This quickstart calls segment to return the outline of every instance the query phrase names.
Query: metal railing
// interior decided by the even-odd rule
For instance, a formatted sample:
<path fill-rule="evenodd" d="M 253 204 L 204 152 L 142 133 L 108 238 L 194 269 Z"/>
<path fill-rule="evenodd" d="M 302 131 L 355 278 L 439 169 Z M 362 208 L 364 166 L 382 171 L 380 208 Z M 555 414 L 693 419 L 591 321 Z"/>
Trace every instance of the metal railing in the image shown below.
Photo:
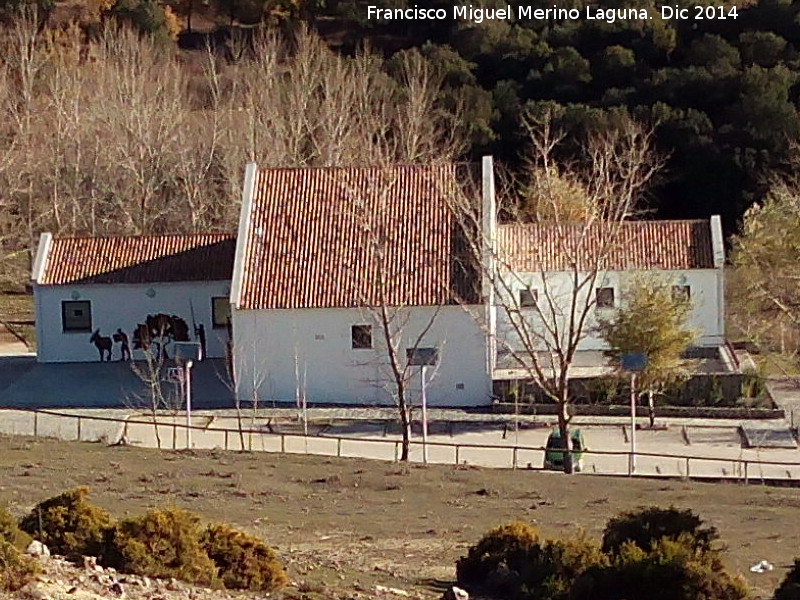
<path fill-rule="evenodd" d="M 725 346 L 729 353 L 737 371 L 741 371 L 741 365 L 733 345 L 730 341 L 726 339 L 725 342 Z"/>
<path fill-rule="evenodd" d="M 305 435 L 301 433 L 274 432 L 261 428 L 211 427 L 213 420 L 205 425 L 188 425 L 184 422 L 164 420 L 179 417 L 173 414 L 128 418 L 121 418 L 65 413 L 53 410 L 12 408 L 0 410 L 0 425 L 6 423 L 3 413 L 17 412 L 30 415 L 30 420 L 11 431 L 6 433 L 81 441 L 96 441 L 104 435 L 109 443 L 118 443 L 123 440 L 134 445 L 144 442 L 130 438 L 133 427 L 157 428 L 164 441 L 160 447 L 182 448 L 179 438 L 191 428 L 196 443 L 204 440 L 200 434 L 213 437 L 205 449 L 218 448 L 235 451 L 261 451 L 300 454 L 308 454 L 399 461 L 403 442 L 398 439 L 333 435 Z M 583 460 L 593 468 L 587 470 L 597 474 L 681 478 L 701 480 L 729 480 L 743 483 L 775 481 L 794 482 L 800 485 L 800 462 L 772 461 L 758 459 L 643 452 L 636 452 L 635 457 L 639 466 L 634 468 L 631 451 L 601 450 L 582 450 Z M 518 445 L 496 445 L 427 441 L 430 463 L 483 466 L 501 468 L 541 470 L 546 447 Z M 114 436 L 87 433 L 87 423 L 112 423 L 119 426 Z M 411 442 L 411 461 L 421 462 L 423 444 L 418 438 Z M 69 422 L 71 426 L 43 427 L 42 421 L 45 416 Z M 490 463 L 480 459 L 491 453 L 496 459 Z M 708 464 L 722 466 L 718 471 L 706 468 Z M 595 457 L 593 464 L 586 461 L 586 457 Z M 364 447 L 381 449 L 376 453 Z"/>

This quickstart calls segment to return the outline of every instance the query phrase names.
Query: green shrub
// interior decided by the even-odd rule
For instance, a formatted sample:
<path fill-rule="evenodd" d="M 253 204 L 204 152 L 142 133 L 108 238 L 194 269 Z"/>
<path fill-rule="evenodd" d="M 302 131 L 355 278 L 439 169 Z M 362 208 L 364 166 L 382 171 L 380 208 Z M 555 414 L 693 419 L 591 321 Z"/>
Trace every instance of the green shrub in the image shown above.
<path fill-rule="evenodd" d="M 458 580 L 460 584 L 473 590 L 499 598 L 511 598 L 523 600 L 567 600 L 573 583 L 585 570 L 608 564 L 608 560 L 597 545 L 582 536 L 561 540 L 541 541 L 535 529 L 523 523 L 513 523 L 492 530 L 468 551 L 468 555 L 460 560 L 457 565 Z"/>
<path fill-rule="evenodd" d="M 610 405 L 619 403 L 622 390 L 620 379 L 613 377 L 602 377 L 594 379 L 589 379 L 584 384 L 585 395 L 590 404 Z"/>
<path fill-rule="evenodd" d="M 160 578 L 175 578 L 191 583 L 207 586 L 218 585 L 217 567 L 202 547 L 201 540 L 203 531 L 198 516 L 181 509 L 150 510 L 143 516 L 124 520 L 118 523 L 110 533 L 106 552 L 103 558 L 103 565 L 125 572 Z"/>
<path fill-rule="evenodd" d="M 595 543 L 581 536 L 559 540 L 549 540 L 540 546 L 536 546 L 530 554 L 525 570 L 521 574 L 522 587 L 515 596 L 519 598 L 534 600 L 566 600 L 571 597 L 571 590 L 576 580 L 587 570 L 605 567 L 608 563 L 608 558 Z"/>
<path fill-rule="evenodd" d="M 766 384 L 766 380 L 762 373 L 751 369 L 751 370 L 744 370 L 741 386 L 741 393 L 744 398 L 759 399 L 766 395 L 767 391 Z"/>
<path fill-rule="evenodd" d="M 31 513 L 22 519 L 20 527 L 26 532 L 47 545 L 51 552 L 63 555 L 70 559 L 78 559 L 83 555 L 97 556 L 101 554 L 107 530 L 111 527 L 112 521 L 107 512 L 89 503 L 87 499 L 89 490 L 85 487 L 79 487 L 46 500 L 36 506 Z"/>
<path fill-rule="evenodd" d="M 19 550 L 25 550 L 32 540 L 30 536 L 20 529 L 17 522 L 6 509 L 0 507 L 0 541 L 4 541 L 9 543 Z"/>
<path fill-rule="evenodd" d="M 493 529 L 483 536 L 479 542 L 468 550 L 468 555 L 458 560 L 456 568 L 458 582 L 463 586 L 484 586 L 490 574 L 495 573 L 502 562 L 512 573 L 519 573 L 524 567 L 531 549 L 538 544 L 539 538 L 538 531 L 533 527 L 523 522 L 514 522 Z M 507 587 L 517 587 L 513 581 L 509 581 Z"/>
<path fill-rule="evenodd" d="M 654 506 L 622 513 L 609 521 L 604 531 L 602 545 L 603 551 L 612 555 L 617 554 L 625 542 L 631 542 L 644 551 L 649 552 L 655 543 L 663 537 L 676 539 L 683 534 L 688 535 L 692 541 L 691 546 L 699 550 L 711 550 L 719 536 L 715 527 L 702 528 L 703 521 L 690 510 L 680 510 L 674 507 L 664 509 Z"/>
<path fill-rule="evenodd" d="M 800 600 L 800 559 L 795 559 L 793 568 L 788 573 L 775 593 L 774 600 Z"/>
<path fill-rule="evenodd" d="M 619 547 L 611 565 L 587 570 L 575 583 L 571 591 L 570 600 L 745 600 L 750 598 L 750 592 L 742 579 L 730 575 L 724 568 L 716 551 L 706 551 L 694 547 L 696 541 L 690 534 L 684 534 L 675 539 L 663 537 L 654 542 L 651 551 L 644 550 L 631 541 L 625 542 Z"/>
<path fill-rule="evenodd" d="M 261 540 L 229 526 L 215 523 L 207 528 L 202 539 L 203 548 L 219 570 L 219 576 L 226 588 L 237 589 L 246 589 L 254 591 L 272 591 L 285 585 L 289 580 L 274 551 Z"/>
<path fill-rule="evenodd" d="M 13 545 L 10 542 L 0 539 L 0 592 L 12 592 L 20 589 L 30 582 L 40 569 L 38 563 L 34 560 L 26 556 Z"/>
<path fill-rule="evenodd" d="M 721 406 L 725 405 L 725 396 L 719 376 L 711 374 L 710 379 L 708 397 L 708 406 Z"/>

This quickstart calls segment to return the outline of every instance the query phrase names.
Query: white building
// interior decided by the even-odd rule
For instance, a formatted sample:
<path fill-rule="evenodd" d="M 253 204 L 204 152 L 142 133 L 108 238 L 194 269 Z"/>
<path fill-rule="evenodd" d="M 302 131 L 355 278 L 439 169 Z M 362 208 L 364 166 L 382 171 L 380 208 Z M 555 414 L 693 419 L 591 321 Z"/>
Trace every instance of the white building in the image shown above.
<path fill-rule="evenodd" d="M 238 398 L 245 401 L 393 405 L 399 376 L 413 405 L 422 395 L 422 367 L 409 364 L 409 357 L 437 359 L 424 369 L 427 400 L 431 406 L 484 406 L 492 403 L 492 380 L 516 378 L 497 356 L 516 344 L 505 305 L 520 318 L 536 320 L 541 313 L 562 329 L 567 304 L 551 303 L 555 310 L 541 310 L 543 297 L 571 299 L 574 277 L 586 274 L 607 231 L 602 227 L 497 224 L 492 162 L 488 156 L 483 162 L 483 203 L 474 227 L 482 229 L 481 268 L 475 268 L 452 197 L 457 184 L 453 166 L 404 166 L 361 168 L 262 169 L 250 164 L 246 171 L 238 235 L 197 235 L 59 239 L 43 234 L 33 271 L 39 362 L 98 361 L 105 346 L 112 345 L 112 359 L 121 359 L 120 333 L 126 334 L 135 359 L 142 356 L 135 337 L 147 336 L 147 318 L 164 314 L 177 324 L 171 338 L 198 341 L 204 336 L 207 357 L 224 358 L 230 344 Z M 625 222 L 613 246 L 608 246 L 597 280 L 583 289 L 592 306 L 571 377 L 592 376 L 604 345 L 592 332 L 594 317 L 618 303 L 627 278 L 646 271 L 668 279 L 694 302 L 692 326 L 701 332 L 700 346 L 718 347 L 724 344 L 723 246 L 719 217 L 706 221 Z"/>
<path fill-rule="evenodd" d="M 231 293 L 237 395 L 243 400 L 294 402 L 306 398 L 308 402 L 369 405 L 393 404 L 397 393 L 397 374 L 408 388 L 407 401 L 420 402 L 422 367 L 408 367 L 408 353 L 436 354 L 437 364 L 425 367 L 427 399 L 430 406 L 477 406 L 491 403 L 491 381 L 485 329 L 472 314 L 484 315 L 476 290 L 478 277 L 462 270 L 456 258 L 459 226 L 450 209 L 448 196 L 456 182 L 452 166 L 408 166 L 375 168 L 259 169 L 250 164 L 246 176 Z"/>
<path fill-rule="evenodd" d="M 608 364 L 601 351 L 608 348 L 597 332 L 598 318 L 611 316 L 620 303 L 627 285 L 636 277 L 673 286 L 673 293 L 688 297 L 693 305 L 688 327 L 698 332 L 697 347 L 720 348 L 725 354 L 724 289 L 724 250 L 720 219 L 715 215 L 710 220 L 660 221 L 630 221 L 622 223 L 568 224 L 510 224 L 497 226 L 497 247 L 500 282 L 497 306 L 497 343 L 499 352 L 515 353 L 519 350 L 534 347 L 541 352 L 568 347 L 570 325 L 581 324 L 576 368 L 570 371 L 577 376 L 599 374 L 596 368 Z"/>
<path fill-rule="evenodd" d="M 235 241 L 232 235 L 176 235 L 106 238 L 55 238 L 46 233 L 41 236 L 32 276 L 36 310 L 37 356 L 39 362 L 81 362 L 96 361 L 109 358 L 119 360 L 122 356 L 122 333 L 126 336 L 134 359 L 143 357 L 136 340 L 147 336 L 139 327 L 148 324 L 148 316 L 167 315 L 171 319 L 149 335 L 155 337 L 162 332 L 175 341 L 197 341 L 205 336 L 207 357 L 225 357 L 228 335 L 230 276 L 232 269 Z"/>

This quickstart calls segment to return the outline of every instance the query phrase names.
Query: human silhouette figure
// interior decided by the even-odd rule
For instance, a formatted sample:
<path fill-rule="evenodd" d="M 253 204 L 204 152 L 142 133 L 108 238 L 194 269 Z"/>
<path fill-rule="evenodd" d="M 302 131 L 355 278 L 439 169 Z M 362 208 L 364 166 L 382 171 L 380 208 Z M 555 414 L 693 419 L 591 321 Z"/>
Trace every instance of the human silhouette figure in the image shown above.
<path fill-rule="evenodd" d="M 131 355 L 128 336 L 119 327 L 114 336 L 114 340 L 121 344 L 121 354 L 120 361 L 131 360 Z"/>

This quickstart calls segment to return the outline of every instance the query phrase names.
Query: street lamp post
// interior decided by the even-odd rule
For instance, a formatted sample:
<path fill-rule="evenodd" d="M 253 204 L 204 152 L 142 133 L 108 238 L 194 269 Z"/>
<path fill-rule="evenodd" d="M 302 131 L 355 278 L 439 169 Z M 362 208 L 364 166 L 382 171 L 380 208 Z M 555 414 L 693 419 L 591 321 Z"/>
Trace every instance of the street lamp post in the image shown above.
<path fill-rule="evenodd" d="M 191 414 L 191 369 L 193 365 L 193 361 L 188 359 L 185 363 L 184 368 L 185 391 L 186 395 L 185 401 L 186 405 L 186 437 L 187 449 L 191 449 L 192 445 Z"/>
<path fill-rule="evenodd" d="M 636 455 L 636 379 L 636 373 L 634 370 L 631 374 L 631 391 L 630 395 L 631 417 L 631 428 L 630 443 L 631 447 L 630 468 L 631 473 L 635 473 L 636 463 L 635 457 Z"/>
<path fill-rule="evenodd" d="M 421 396 L 422 418 L 423 455 L 423 463 L 427 465 L 428 459 L 428 448 L 427 443 L 428 431 L 427 408 L 426 385 L 425 379 L 426 365 L 421 365 Z"/>
<path fill-rule="evenodd" d="M 428 348 L 418 348 L 410 348 L 406 350 L 407 361 L 409 366 L 420 366 L 421 382 L 422 433 L 423 445 L 423 463 L 427 464 L 428 460 L 427 429 L 427 412 L 426 373 L 426 368 L 430 366 L 436 366 L 438 361 L 438 349 L 434 347 Z"/>

